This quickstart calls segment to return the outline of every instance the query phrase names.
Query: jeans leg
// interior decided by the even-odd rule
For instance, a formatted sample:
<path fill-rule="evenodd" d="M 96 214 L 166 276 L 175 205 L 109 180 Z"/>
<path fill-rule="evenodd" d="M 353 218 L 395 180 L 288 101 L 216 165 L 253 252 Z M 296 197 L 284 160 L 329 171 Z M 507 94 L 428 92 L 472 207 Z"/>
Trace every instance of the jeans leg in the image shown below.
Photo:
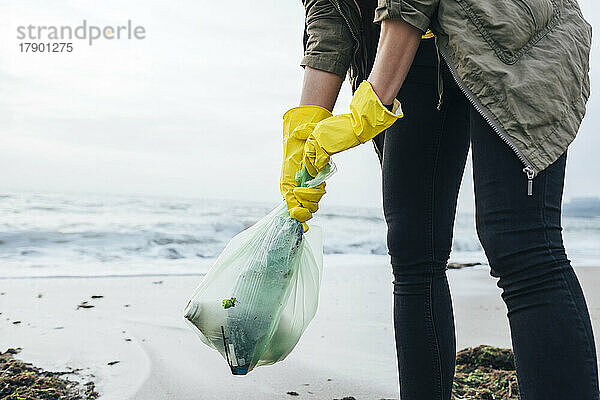
<path fill-rule="evenodd" d="M 478 233 L 494 276 L 498 278 L 498 286 L 503 290 L 502 297 L 507 307 L 519 385 L 522 400 L 560 400 L 565 399 L 598 400 L 598 377 L 595 347 L 590 319 L 581 287 L 566 255 L 561 234 L 561 206 L 566 158 L 566 153 L 533 180 L 533 194 L 528 197 L 526 176 L 522 171 L 523 166 L 512 151 L 489 126 L 476 111 L 471 110 L 471 133 Z"/>
<path fill-rule="evenodd" d="M 448 91 L 442 111 L 437 111 L 436 66 L 418 66 L 414 64 L 398 96 L 406 116 L 385 132 L 382 161 L 383 175 L 384 211 L 388 228 L 388 247 L 394 274 L 394 320 L 401 398 L 405 400 L 450 400 L 455 364 L 455 331 L 451 297 L 445 272 L 451 246 L 456 202 L 469 144 L 468 125 L 468 103 L 458 91 Z"/>

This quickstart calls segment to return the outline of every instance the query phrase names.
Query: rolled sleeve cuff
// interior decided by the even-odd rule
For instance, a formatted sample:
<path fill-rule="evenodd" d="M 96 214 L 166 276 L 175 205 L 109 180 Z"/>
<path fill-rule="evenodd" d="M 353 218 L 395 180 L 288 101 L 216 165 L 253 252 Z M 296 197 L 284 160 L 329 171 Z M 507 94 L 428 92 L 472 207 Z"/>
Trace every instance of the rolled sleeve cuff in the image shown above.
<path fill-rule="evenodd" d="M 348 70 L 350 62 L 346 57 L 340 57 L 333 54 L 306 54 L 303 58 L 300 64 L 303 67 L 308 66 L 312 68 L 336 74 L 337 75 L 344 79 Z"/>
<path fill-rule="evenodd" d="M 374 22 L 379 23 L 385 20 L 401 19 L 423 32 L 427 31 L 431 22 L 428 16 L 414 7 L 402 1 L 388 1 L 380 1 L 380 5 L 376 8 Z M 381 3 L 386 3 L 382 5 Z"/>

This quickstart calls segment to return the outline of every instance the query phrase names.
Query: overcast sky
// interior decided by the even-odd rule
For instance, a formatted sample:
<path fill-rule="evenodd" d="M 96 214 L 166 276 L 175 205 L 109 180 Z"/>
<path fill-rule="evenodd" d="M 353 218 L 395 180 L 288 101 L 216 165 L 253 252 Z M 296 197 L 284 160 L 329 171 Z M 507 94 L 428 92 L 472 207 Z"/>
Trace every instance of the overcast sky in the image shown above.
<path fill-rule="evenodd" d="M 302 53 L 303 9 L 299 1 L 266 0 L 221 2 L 189 0 L 177 1 L 65 0 L 50 2 L 11 0 L 0 3 L 0 142 L 0 187 L 3 191 L 84 192 L 139 194 L 268 201 L 279 199 L 278 182 L 281 154 L 281 115 L 298 101 L 303 70 L 298 66 Z M 592 94 L 585 121 L 568 157 L 566 197 L 600 195 L 600 134 L 600 53 L 595 40 L 592 57 Z M 145 40 L 98 40 L 91 47 L 83 41 L 74 41 L 72 53 L 20 53 L 17 27 L 23 25 L 80 25 L 85 18 L 89 26 L 124 25 L 129 21 L 146 29 Z M 370 144 L 335 157 L 340 172 L 330 181 L 324 205 L 339 204 L 377 206 L 381 203 L 379 165 Z M 581 1 L 584 14 L 596 30 L 600 28 L 600 6 L 596 0 Z M 463 180 L 462 210 L 472 208 L 472 186 L 470 169 Z M 335 111 L 344 112 L 351 96 L 347 81 Z"/>

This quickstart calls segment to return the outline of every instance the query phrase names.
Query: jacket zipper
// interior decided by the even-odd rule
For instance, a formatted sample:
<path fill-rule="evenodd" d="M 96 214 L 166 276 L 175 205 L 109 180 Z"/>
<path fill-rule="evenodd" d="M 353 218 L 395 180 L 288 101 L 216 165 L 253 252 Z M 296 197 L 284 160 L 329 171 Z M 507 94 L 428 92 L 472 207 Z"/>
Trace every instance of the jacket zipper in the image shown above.
<path fill-rule="evenodd" d="M 436 47 L 437 59 L 437 83 L 438 99 L 437 110 L 440 111 L 441 109 L 443 97 L 443 83 L 441 73 L 441 64 L 440 53 L 437 49 L 437 36 L 434 36 L 434 42 Z"/>
<path fill-rule="evenodd" d="M 445 53 L 438 45 L 437 36 L 434 36 L 435 47 L 438 54 L 438 93 L 439 97 L 438 102 L 437 109 L 441 110 L 443 94 L 443 84 L 441 74 L 441 64 L 440 55 L 444 59 L 455 82 L 473 106 L 499 136 L 513 151 L 524 165 L 523 171 L 527 178 L 527 195 L 531 196 L 533 192 L 533 180 L 537 174 L 531 163 L 527 159 L 485 109 L 466 87 L 458 77 L 456 71 L 449 61 Z M 350 22 L 337 1 L 332 1 L 332 3 L 343 18 L 349 28 L 354 39 L 358 46 L 360 41 L 351 28 Z M 356 0 L 352 0 L 360 16 L 361 12 L 360 8 Z M 365 61 L 363 58 L 363 70 L 366 71 Z"/>
<path fill-rule="evenodd" d="M 342 10 L 337 0 L 331 2 L 338 12 L 342 17 L 345 21 L 351 33 L 356 44 L 356 48 L 354 54 L 355 59 L 358 53 L 361 43 L 360 38 L 356 36 L 356 35 L 352 28 L 352 25 L 346 15 Z M 352 0 L 357 10 L 360 18 L 362 15 L 360 8 L 356 0 Z M 363 56 L 361 58 L 363 71 L 366 71 L 366 61 Z"/>
<path fill-rule="evenodd" d="M 445 61 L 452 76 L 457 85 L 473 106 L 499 136 L 513 151 L 524 165 L 523 171 L 527 178 L 527 195 L 530 196 L 533 194 L 533 180 L 537 174 L 537 173 L 532 165 L 506 134 L 485 109 L 466 87 L 458 77 L 457 73 L 453 66 L 449 63 L 446 53 L 437 45 L 437 35 L 434 39 L 437 52 Z"/>
<path fill-rule="evenodd" d="M 359 15 L 359 17 L 363 18 L 362 17 L 362 15 L 360 7 L 357 1 L 355 0 L 353 0 L 354 3 L 358 11 Z"/>

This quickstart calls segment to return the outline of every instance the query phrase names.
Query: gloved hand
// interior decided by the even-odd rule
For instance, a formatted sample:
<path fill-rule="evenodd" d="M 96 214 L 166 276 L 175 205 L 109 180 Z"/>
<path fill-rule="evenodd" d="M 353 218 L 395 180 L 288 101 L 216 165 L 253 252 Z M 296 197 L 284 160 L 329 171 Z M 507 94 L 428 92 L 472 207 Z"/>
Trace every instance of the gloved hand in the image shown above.
<path fill-rule="evenodd" d="M 296 219 L 303 224 L 304 231 L 308 231 L 308 227 L 305 223 L 318 208 L 318 202 L 325 193 L 325 182 L 315 188 L 298 187 L 298 183 L 295 178 L 296 173 L 300 170 L 306 140 L 318 122 L 332 116 L 331 112 L 324 108 L 317 106 L 301 106 L 290 109 L 283 115 L 283 159 L 280 182 L 280 190 L 286 202 L 291 217 Z"/>
<path fill-rule="evenodd" d="M 305 145 L 303 163 L 311 176 L 315 176 L 318 172 L 322 170 L 329 161 L 330 156 L 368 141 L 389 127 L 399 118 L 403 116 L 399 101 L 395 99 L 391 112 L 383 105 L 373 90 L 369 82 L 363 81 L 356 90 L 351 101 L 349 114 L 342 114 L 330 117 L 318 123 L 308 138 Z"/>

